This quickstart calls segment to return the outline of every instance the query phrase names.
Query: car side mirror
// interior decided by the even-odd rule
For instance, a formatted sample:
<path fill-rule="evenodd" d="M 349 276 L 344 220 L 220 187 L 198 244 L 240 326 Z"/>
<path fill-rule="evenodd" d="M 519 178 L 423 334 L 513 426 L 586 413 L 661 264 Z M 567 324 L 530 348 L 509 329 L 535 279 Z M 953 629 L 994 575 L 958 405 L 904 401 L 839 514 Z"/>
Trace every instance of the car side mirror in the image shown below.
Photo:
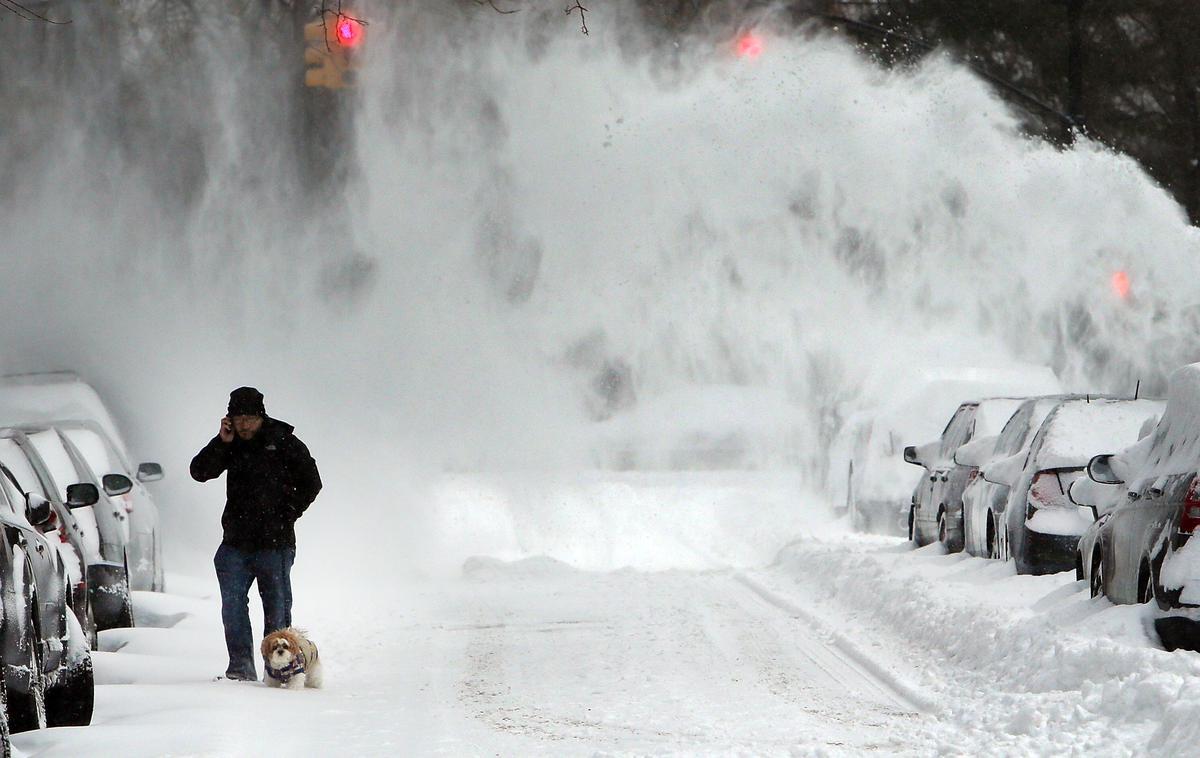
<path fill-rule="evenodd" d="M 980 474 L 987 482 L 1011 487 L 1015 485 L 1023 472 L 1026 454 L 1025 452 L 1020 452 L 1007 458 L 991 461 L 980 468 Z"/>
<path fill-rule="evenodd" d="M 52 514 L 52 510 L 51 503 L 43 496 L 33 493 L 26 493 L 25 497 L 26 503 L 26 517 L 30 524 L 34 526 L 39 526 L 49 521 Z"/>
<path fill-rule="evenodd" d="M 164 475 L 163 470 L 160 464 L 151 462 L 140 463 L 137 470 L 136 477 L 139 482 L 151 482 L 161 480 Z"/>
<path fill-rule="evenodd" d="M 72 509 L 90 506 L 92 506 L 99 502 L 99 491 L 95 484 L 85 482 L 73 484 L 67 487 L 67 506 Z"/>
<path fill-rule="evenodd" d="M 102 477 L 102 485 L 105 493 L 110 496 L 116 496 L 123 495 L 131 491 L 133 487 L 133 483 L 128 477 L 123 474 L 108 474 Z"/>
<path fill-rule="evenodd" d="M 919 459 L 916 446 L 909 445 L 904 448 L 903 455 L 905 462 L 916 465 L 924 465 L 922 461 Z"/>
<path fill-rule="evenodd" d="M 1087 465 L 1087 473 L 1090 479 L 1102 484 L 1121 484 L 1125 482 L 1113 471 L 1111 463 L 1113 455 L 1108 454 L 1094 456 Z"/>
<path fill-rule="evenodd" d="M 955 464 L 961 466 L 978 468 L 988 462 L 995 451 L 995 445 L 998 440 L 998 435 L 992 435 L 975 439 L 957 448 L 952 457 Z"/>

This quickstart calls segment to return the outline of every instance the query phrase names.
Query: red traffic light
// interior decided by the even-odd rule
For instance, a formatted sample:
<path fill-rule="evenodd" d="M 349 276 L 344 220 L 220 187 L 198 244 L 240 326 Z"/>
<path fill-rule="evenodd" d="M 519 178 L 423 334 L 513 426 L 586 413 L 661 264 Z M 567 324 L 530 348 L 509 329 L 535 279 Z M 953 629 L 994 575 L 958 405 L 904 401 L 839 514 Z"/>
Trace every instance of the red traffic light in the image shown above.
<path fill-rule="evenodd" d="M 360 22 L 352 18 L 345 16 L 339 16 L 336 21 L 334 29 L 335 32 L 334 36 L 338 44 L 344 47 L 354 47 L 361 43 L 363 36 L 363 27 Z"/>
<path fill-rule="evenodd" d="M 764 46 L 763 39 L 753 32 L 748 32 L 739 37 L 736 43 L 735 48 L 736 55 L 740 58 L 755 59 L 760 56 L 763 51 Z"/>
<path fill-rule="evenodd" d="M 1127 272 L 1123 270 L 1118 270 L 1112 274 L 1111 281 L 1111 285 L 1114 292 L 1120 299 L 1125 300 L 1129 298 L 1131 290 L 1131 283 L 1130 278 Z"/>

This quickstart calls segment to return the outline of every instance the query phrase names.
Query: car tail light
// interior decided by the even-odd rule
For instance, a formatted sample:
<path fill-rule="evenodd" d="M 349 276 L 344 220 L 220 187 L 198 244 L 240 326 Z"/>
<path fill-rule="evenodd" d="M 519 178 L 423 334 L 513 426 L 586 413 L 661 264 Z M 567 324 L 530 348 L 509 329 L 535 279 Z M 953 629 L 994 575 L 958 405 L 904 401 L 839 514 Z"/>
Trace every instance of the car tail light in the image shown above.
<path fill-rule="evenodd" d="M 969 486 L 973 483 L 979 478 L 980 472 L 979 468 L 972 468 L 968 474 L 966 485 Z"/>
<path fill-rule="evenodd" d="M 1200 476 L 1195 476 L 1192 481 L 1185 496 L 1182 510 L 1179 517 L 1178 532 L 1191 535 L 1200 524 Z"/>
<path fill-rule="evenodd" d="M 1036 474 L 1031 483 L 1029 494 L 1030 504 L 1037 508 L 1058 504 L 1066 498 L 1065 489 L 1059 479 L 1056 472 L 1044 471 Z"/>
<path fill-rule="evenodd" d="M 1028 495 L 1026 517 L 1029 518 L 1038 509 L 1049 506 L 1065 507 L 1073 505 L 1069 498 L 1068 493 L 1071 483 L 1080 476 L 1082 469 L 1060 469 L 1038 472 L 1033 478 Z"/>
<path fill-rule="evenodd" d="M 66 526 L 60 524 L 58 528 L 58 532 L 60 540 L 63 544 L 68 544 L 70 540 Z"/>

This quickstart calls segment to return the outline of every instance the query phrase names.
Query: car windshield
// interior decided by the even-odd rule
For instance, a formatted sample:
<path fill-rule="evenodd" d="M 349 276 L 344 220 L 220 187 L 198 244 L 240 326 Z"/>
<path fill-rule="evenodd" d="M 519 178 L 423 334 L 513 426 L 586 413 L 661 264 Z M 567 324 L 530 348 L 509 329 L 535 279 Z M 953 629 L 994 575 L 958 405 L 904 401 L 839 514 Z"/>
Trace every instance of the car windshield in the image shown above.
<path fill-rule="evenodd" d="M 28 439 L 44 462 L 60 499 L 66 501 L 66 490 L 69 485 L 81 481 L 82 478 L 76 470 L 69 455 L 56 431 L 51 429 L 26 435 Z"/>
<path fill-rule="evenodd" d="M 1040 448 L 1037 453 L 1037 464 L 1039 469 L 1082 467 L 1095 455 L 1120 451 L 1137 441 L 1139 432 L 1145 420 L 1161 412 L 1162 403 L 1156 401 L 1094 399 L 1089 402 L 1084 400 L 1069 401 L 1060 405 L 1042 426 Z"/>
<path fill-rule="evenodd" d="M 12 438 L 0 439 L 0 460 L 15 477 L 20 485 L 24 490 L 23 494 L 30 491 L 46 496 L 47 494 L 42 488 L 34 471 L 25 454 Z"/>
<path fill-rule="evenodd" d="M 66 428 L 59 430 L 61 434 L 75 447 L 97 477 L 102 477 L 108 474 L 117 473 L 129 475 L 122 464 L 114 449 L 102 436 L 91 429 L 83 428 Z"/>

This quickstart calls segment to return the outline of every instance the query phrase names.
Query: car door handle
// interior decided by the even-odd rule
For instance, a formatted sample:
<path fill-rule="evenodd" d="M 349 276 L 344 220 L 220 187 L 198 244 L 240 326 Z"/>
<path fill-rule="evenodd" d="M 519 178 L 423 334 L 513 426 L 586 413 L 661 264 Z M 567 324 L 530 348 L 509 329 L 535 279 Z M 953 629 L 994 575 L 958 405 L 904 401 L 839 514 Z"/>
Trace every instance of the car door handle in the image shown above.
<path fill-rule="evenodd" d="M 43 553 L 45 549 L 45 548 L 44 544 L 40 543 L 40 542 L 36 544 L 36 549 L 39 553 Z"/>

